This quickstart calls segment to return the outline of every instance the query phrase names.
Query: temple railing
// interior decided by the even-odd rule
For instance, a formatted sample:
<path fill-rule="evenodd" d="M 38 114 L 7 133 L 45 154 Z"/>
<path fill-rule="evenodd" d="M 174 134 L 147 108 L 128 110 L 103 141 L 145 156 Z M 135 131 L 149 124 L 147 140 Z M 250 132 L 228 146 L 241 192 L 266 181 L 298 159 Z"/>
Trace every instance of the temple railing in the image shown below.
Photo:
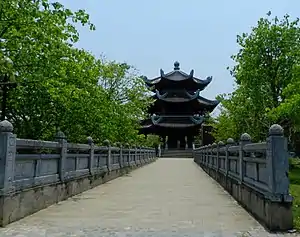
<path fill-rule="evenodd" d="M 97 146 L 91 137 L 87 137 L 87 144 L 81 144 L 69 143 L 63 133 L 59 132 L 56 137 L 56 141 L 47 141 L 23 139 L 18 139 L 12 132 L 12 125 L 7 121 L 0 122 L 0 170 L 0 190 L 5 193 L 31 187 L 76 179 L 85 176 L 101 174 L 128 167 L 137 166 L 147 163 L 156 158 L 156 150 L 153 148 L 132 146 L 131 148 L 127 143 L 124 147 L 119 143 L 112 146 L 109 141 L 105 141 L 105 146 Z"/>
<path fill-rule="evenodd" d="M 202 167 L 208 174 L 214 178 L 226 189 L 248 210 L 261 221 L 270 229 L 275 230 L 280 229 L 280 230 L 292 228 L 293 219 L 291 209 L 292 198 L 289 192 L 289 180 L 288 176 L 289 168 L 287 145 L 287 141 L 283 134 L 282 126 L 274 125 L 269 130 L 269 135 L 265 142 L 255 143 L 251 143 L 251 137 L 246 133 L 242 135 L 239 142 L 235 143 L 233 139 L 229 138 L 226 143 L 221 142 L 193 149 L 194 161 Z"/>
<path fill-rule="evenodd" d="M 69 143 L 62 132 L 57 133 L 55 141 L 45 141 L 25 139 L 18 139 L 16 134 L 13 133 L 13 125 L 7 121 L 1 121 L 0 126 L 0 228 L 10 223 L 32 214 L 53 204 L 85 191 L 129 172 L 134 169 L 155 161 L 159 149 L 135 146 L 131 147 L 127 144 L 123 147 L 120 143 L 112 145 L 108 140 L 104 141 L 104 146 L 95 145 L 91 137 L 87 137 L 87 143 L 83 144 Z"/>

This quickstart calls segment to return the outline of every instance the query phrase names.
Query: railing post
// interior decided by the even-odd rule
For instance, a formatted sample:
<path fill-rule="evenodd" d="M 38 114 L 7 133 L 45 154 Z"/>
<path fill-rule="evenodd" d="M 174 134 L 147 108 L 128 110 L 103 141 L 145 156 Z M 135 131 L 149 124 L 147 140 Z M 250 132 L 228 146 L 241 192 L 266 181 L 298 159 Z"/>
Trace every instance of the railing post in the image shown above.
<path fill-rule="evenodd" d="M 119 153 L 119 163 L 121 169 L 123 166 L 123 147 L 121 143 L 119 142 L 118 141 L 117 146 L 120 148 Z"/>
<path fill-rule="evenodd" d="M 138 154 L 140 155 L 138 155 L 141 166 L 143 163 L 142 150 L 140 146 L 138 146 Z"/>
<path fill-rule="evenodd" d="M 161 157 L 161 144 L 159 144 L 158 151 L 158 157 Z"/>
<path fill-rule="evenodd" d="M 226 177 L 228 176 L 229 168 L 230 170 L 229 164 L 230 166 L 229 159 L 229 150 L 228 152 L 229 147 L 233 145 L 234 144 L 234 140 L 232 138 L 228 138 L 227 141 L 226 148 L 226 152 L 225 150 L 226 154 L 225 161 L 225 167 Z"/>
<path fill-rule="evenodd" d="M 87 137 L 87 141 L 90 146 L 89 157 L 89 171 L 92 176 L 94 173 L 94 142 L 92 138 L 93 137 L 88 136 L 90 137 Z"/>
<path fill-rule="evenodd" d="M 130 157 L 131 155 L 131 151 L 129 143 L 126 143 L 125 145 L 128 153 L 127 155 L 127 159 L 123 162 L 127 165 L 125 166 L 129 166 Z"/>
<path fill-rule="evenodd" d="M 139 156 L 141 166 L 144 162 L 143 151 L 141 147 L 142 146 L 138 146 Z"/>
<path fill-rule="evenodd" d="M 212 163 L 213 151 L 213 146 L 211 143 L 209 146 L 209 167 L 211 168 L 212 167 Z"/>
<path fill-rule="evenodd" d="M 202 147 L 201 150 L 200 158 L 200 162 L 202 165 L 205 164 L 206 154 L 206 145 Z"/>
<path fill-rule="evenodd" d="M 212 168 L 216 168 L 216 161 L 217 155 L 218 151 L 217 153 L 218 145 L 215 143 L 213 143 L 212 146 Z"/>
<path fill-rule="evenodd" d="M 61 155 L 59 162 L 59 176 L 61 181 L 64 181 L 66 177 L 66 172 L 65 168 L 67 160 L 67 139 L 65 135 L 62 131 L 58 131 L 55 137 L 55 140 L 60 143 L 60 157 Z"/>
<path fill-rule="evenodd" d="M 239 179 L 240 183 L 242 183 L 244 178 L 245 170 L 244 154 L 244 150 L 243 149 L 244 145 L 251 143 L 251 138 L 249 134 L 245 133 L 241 135 L 239 145 Z"/>
<path fill-rule="evenodd" d="M 146 154 L 146 161 L 148 164 L 151 159 L 150 150 L 147 146 L 145 149 L 144 147 Z"/>
<path fill-rule="evenodd" d="M 104 143 L 105 147 L 106 145 L 108 149 L 108 153 L 106 162 L 107 168 L 110 173 L 111 169 L 111 145 L 109 140 L 105 140 Z"/>
<path fill-rule="evenodd" d="M 142 155 L 140 146 L 137 146 L 138 151 L 138 155 L 139 163 L 142 164 Z"/>
<path fill-rule="evenodd" d="M 275 196 L 279 197 L 280 199 L 283 198 L 286 200 L 292 199 L 289 195 L 289 180 L 288 176 L 289 168 L 288 156 L 287 145 L 287 141 L 283 133 L 283 128 L 279 125 L 275 124 L 270 127 L 269 132 L 269 136 L 267 139 L 267 168 L 269 180 L 268 179 L 268 184 L 270 192 Z"/>
<path fill-rule="evenodd" d="M 134 147 L 134 162 L 137 166 L 138 164 L 138 149 L 136 145 Z"/>
<path fill-rule="evenodd" d="M 203 165 L 207 166 L 207 153 L 208 149 L 207 151 L 207 145 L 206 145 L 202 148 L 204 149 L 202 157 L 203 157 L 202 162 Z"/>
<path fill-rule="evenodd" d="M 223 141 L 219 141 L 218 143 L 217 150 L 217 170 L 219 173 L 220 165 L 220 147 L 221 149 L 224 145 Z"/>
<path fill-rule="evenodd" d="M 293 228 L 293 214 L 292 203 L 293 199 L 289 192 L 289 180 L 288 176 L 289 168 L 288 155 L 287 144 L 287 140 L 284 136 L 284 130 L 279 124 L 275 124 L 270 127 L 269 131 L 269 135 L 267 139 L 266 170 L 268 174 L 268 185 L 270 193 L 268 199 L 272 202 L 269 202 L 269 207 L 267 210 L 267 215 L 271 217 L 267 221 L 267 226 L 271 229 L 289 230 L 289 229 Z"/>
<path fill-rule="evenodd" d="M 6 195 L 14 191 L 14 185 L 13 187 L 14 178 L 15 167 L 16 145 L 16 136 L 13 132 L 13 127 L 12 125 L 9 121 L 5 120 L 1 122 L 0 123 L 0 176 L 1 180 L 0 185 L 1 193 L 2 195 Z M 1 214 L 0 214 L 1 217 L 3 215 Z"/>

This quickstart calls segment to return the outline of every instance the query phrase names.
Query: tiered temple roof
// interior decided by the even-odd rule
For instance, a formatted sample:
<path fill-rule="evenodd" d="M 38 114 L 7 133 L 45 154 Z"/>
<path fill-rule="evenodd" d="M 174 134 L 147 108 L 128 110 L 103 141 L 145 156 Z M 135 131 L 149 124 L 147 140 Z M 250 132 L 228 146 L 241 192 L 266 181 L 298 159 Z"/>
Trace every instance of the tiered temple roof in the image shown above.
<path fill-rule="evenodd" d="M 192 93 L 184 89 L 180 91 L 166 91 L 166 92 L 162 94 L 159 90 L 156 90 L 156 92 L 152 97 L 155 101 L 155 102 L 152 108 L 152 111 L 156 112 L 160 108 L 166 106 L 168 106 L 167 103 L 178 103 L 178 105 L 186 106 L 188 102 L 190 104 L 194 111 L 200 111 L 205 109 L 205 110 L 210 112 L 214 110 L 215 108 L 219 103 L 219 101 L 215 100 L 210 100 L 205 98 L 201 96 L 200 95 L 201 90 L 199 89 L 194 93 Z"/>
<path fill-rule="evenodd" d="M 212 77 L 208 77 L 204 80 L 199 79 L 195 77 L 194 76 L 194 70 L 191 70 L 190 74 L 186 74 L 186 73 L 180 70 L 178 62 L 174 62 L 174 70 L 166 74 L 164 72 L 161 68 L 160 71 L 160 76 L 150 80 L 146 77 L 144 76 L 143 78 L 147 87 L 152 91 L 163 89 L 167 87 L 172 88 L 185 88 L 185 89 L 194 91 L 195 90 L 202 90 L 212 81 Z"/>
<path fill-rule="evenodd" d="M 151 115 L 149 119 L 143 120 L 141 133 L 152 133 L 159 134 L 164 133 L 169 129 L 181 129 L 193 130 L 203 123 L 206 113 L 211 112 L 219 103 L 219 101 L 206 99 L 199 94 L 212 80 L 212 77 L 207 77 L 207 79 L 203 80 L 194 77 L 194 70 L 191 70 L 190 74 L 181 71 L 179 67 L 179 63 L 175 62 L 173 71 L 169 73 L 165 74 L 161 68 L 160 72 L 160 76 L 150 80 L 146 77 L 142 77 L 146 85 L 154 94 L 152 97 L 155 101 L 148 111 Z"/>

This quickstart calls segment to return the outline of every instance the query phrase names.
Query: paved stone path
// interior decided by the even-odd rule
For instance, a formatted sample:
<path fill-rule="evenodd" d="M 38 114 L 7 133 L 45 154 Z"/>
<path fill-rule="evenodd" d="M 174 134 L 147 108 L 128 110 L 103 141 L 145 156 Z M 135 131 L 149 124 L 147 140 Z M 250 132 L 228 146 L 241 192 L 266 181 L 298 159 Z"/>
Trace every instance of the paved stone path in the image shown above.
<path fill-rule="evenodd" d="M 136 237 L 149 236 L 163 237 L 178 236 L 192 236 L 196 237 L 207 236 L 271 236 L 213 180 L 196 165 L 192 159 L 160 159 L 154 163 L 137 170 L 128 175 L 124 176 L 57 204 L 12 224 L 0 230 L 0 237 L 34 237 L 47 236 L 51 237 L 82 236 L 94 237 L 117 236 L 121 237 L 130 236 Z"/>

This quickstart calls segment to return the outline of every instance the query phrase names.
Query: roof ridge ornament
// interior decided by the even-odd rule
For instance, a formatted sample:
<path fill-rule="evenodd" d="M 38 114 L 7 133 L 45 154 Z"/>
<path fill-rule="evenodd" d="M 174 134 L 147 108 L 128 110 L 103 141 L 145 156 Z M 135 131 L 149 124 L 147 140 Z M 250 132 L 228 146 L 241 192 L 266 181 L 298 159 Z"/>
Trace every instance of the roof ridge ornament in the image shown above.
<path fill-rule="evenodd" d="M 206 79 L 206 80 L 209 84 L 212 80 L 212 76 L 208 76 Z"/>
<path fill-rule="evenodd" d="M 180 63 L 177 61 L 175 61 L 174 64 L 174 70 L 180 70 Z"/>
<path fill-rule="evenodd" d="M 160 73 L 161 77 L 165 77 L 165 73 L 164 73 L 163 69 L 160 69 Z"/>
<path fill-rule="evenodd" d="M 158 98 L 159 99 L 163 99 L 167 97 L 168 93 L 168 92 L 163 93 L 165 94 L 161 94 L 159 90 L 156 90 L 156 95 Z"/>

